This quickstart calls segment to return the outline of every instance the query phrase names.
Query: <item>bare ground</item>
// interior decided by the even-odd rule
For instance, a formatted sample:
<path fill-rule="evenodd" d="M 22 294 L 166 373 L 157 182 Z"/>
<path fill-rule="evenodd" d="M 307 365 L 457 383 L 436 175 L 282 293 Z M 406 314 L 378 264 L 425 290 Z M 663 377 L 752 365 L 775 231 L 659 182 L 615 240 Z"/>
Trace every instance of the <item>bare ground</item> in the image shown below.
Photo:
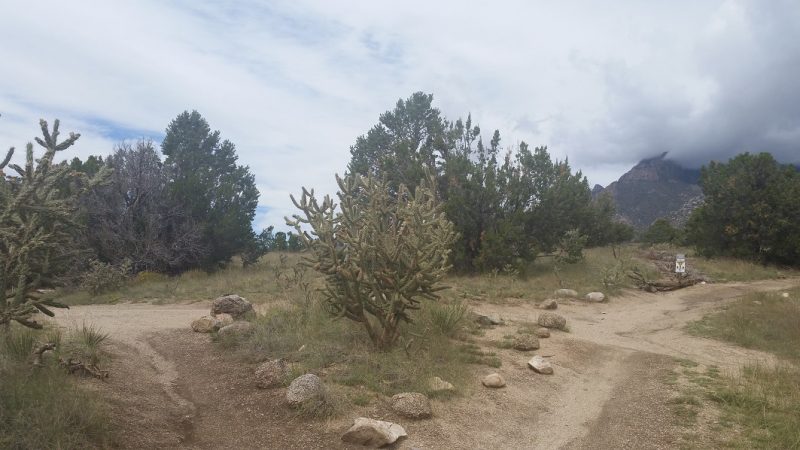
<path fill-rule="evenodd" d="M 689 335 L 682 331 L 685 324 L 748 292 L 784 289 L 800 284 L 797 279 L 747 283 L 709 284 L 663 294 L 629 292 L 606 303 L 562 302 L 557 312 L 568 318 L 570 333 L 556 332 L 549 338 L 536 353 L 549 358 L 556 375 L 540 376 L 525 367 L 532 354 L 496 349 L 504 364 L 499 370 L 509 385 L 496 391 L 480 387 L 480 378 L 494 369 L 475 367 L 475 387 L 461 397 L 444 402 L 433 401 L 434 419 L 423 421 L 407 421 L 393 415 L 382 401 L 365 408 L 355 408 L 337 419 L 326 421 L 299 418 L 283 405 L 283 389 L 263 391 L 252 387 L 252 367 L 215 349 L 208 336 L 192 333 L 188 324 L 208 311 L 208 303 L 161 306 L 142 304 L 79 306 L 57 314 L 58 324 L 75 327 L 86 321 L 113 334 L 111 377 L 108 381 L 89 380 L 85 383 L 108 399 L 112 421 L 119 427 L 118 446 L 125 448 L 345 448 L 338 437 L 358 414 L 398 422 L 410 433 L 396 448 L 616 449 L 621 448 L 673 448 L 681 444 L 682 431 L 671 415 L 667 402 L 676 395 L 675 388 L 663 382 L 681 358 L 733 372 L 744 362 L 774 363 L 771 355 Z M 515 332 L 518 325 L 536 321 L 540 311 L 529 301 L 510 305 L 474 304 L 476 312 L 501 314 L 508 324 L 491 330 L 482 339 L 485 343 Z"/>

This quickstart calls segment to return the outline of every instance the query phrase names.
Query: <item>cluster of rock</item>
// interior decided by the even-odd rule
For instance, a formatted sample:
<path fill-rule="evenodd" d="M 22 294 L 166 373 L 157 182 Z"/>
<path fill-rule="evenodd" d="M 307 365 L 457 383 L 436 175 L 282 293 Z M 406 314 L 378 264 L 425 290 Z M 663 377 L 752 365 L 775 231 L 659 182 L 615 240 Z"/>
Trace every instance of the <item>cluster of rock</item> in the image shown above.
<path fill-rule="evenodd" d="M 209 333 L 216 332 L 221 336 L 249 334 L 252 330 L 252 324 L 243 319 L 253 314 L 253 307 L 251 303 L 244 298 L 234 294 L 228 294 L 220 297 L 214 300 L 211 307 L 210 315 L 204 316 L 197 319 L 192 322 L 191 327 L 193 331 L 201 333 Z"/>
<path fill-rule="evenodd" d="M 580 297 L 579 293 L 572 289 L 557 289 L 554 293 L 554 299 L 546 299 L 539 304 L 539 308 L 550 310 L 557 309 L 558 305 L 557 299 L 579 299 Z M 589 292 L 583 298 L 588 302 L 600 303 L 606 301 L 606 296 L 601 292 Z"/>

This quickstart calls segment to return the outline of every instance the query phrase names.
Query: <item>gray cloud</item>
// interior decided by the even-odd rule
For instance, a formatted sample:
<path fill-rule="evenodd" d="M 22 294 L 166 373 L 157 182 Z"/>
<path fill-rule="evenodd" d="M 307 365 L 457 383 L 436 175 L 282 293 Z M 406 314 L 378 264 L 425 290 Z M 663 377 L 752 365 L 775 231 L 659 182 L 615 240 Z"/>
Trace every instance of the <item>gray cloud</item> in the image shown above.
<path fill-rule="evenodd" d="M 252 166 L 261 194 L 261 225 L 278 224 L 293 210 L 287 196 L 306 184 L 323 193 L 334 193 L 333 173 L 345 170 L 349 145 L 376 122 L 379 114 L 416 90 L 431 92 L 446 116 L 453 119 L 470 113 L 489 139 L 493 129 L 500 129 L 506 146 L 524 140 L 533 145 L 547 145 L 556 158 L 567 158 L 594 182 L 608 184 L 640 159 L 665 151 L 684 164 L 698 165 L 710 159 L 725 159 L 742 150 L 771 151 L 784 161 L 798 162 L 800 131 L 800 4 L 793 1 L 706 0 L 662 3 L 623 1 L 610 8 L 602 3 L 509 1 L 467 5 L 462 2 L 275 1 L 206 2 L 145 0 L 129 3 L 7 0 L 0 18 L 0 59 L 5 63 L 0 85 L 0 146 L 21 146 L 38 133 L 37 118 L 61 117 L 64 129 L 80 131 L 84 136 L 72 155 L 106 154 L 121 137 L 160 136 L 169 121 L 182 110 L 196 108 L 227 138 L 236 143 L 241 162 Z"/>

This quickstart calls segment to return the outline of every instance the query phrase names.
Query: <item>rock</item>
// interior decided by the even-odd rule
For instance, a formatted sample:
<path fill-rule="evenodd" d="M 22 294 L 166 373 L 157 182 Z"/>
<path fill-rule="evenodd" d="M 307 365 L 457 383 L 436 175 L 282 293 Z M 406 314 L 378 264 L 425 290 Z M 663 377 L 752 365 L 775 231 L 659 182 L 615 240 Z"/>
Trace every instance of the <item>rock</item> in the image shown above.
<path fill-rule="evenodd" d="M 592 302 L 602 302 L 605 300 L 605 296 L 603 293 L 599 292 L 589 292 L 585 297 L 586 300 Z"/>
<path fill-rule="evenodd" d="M 255 372 L 255 384 L 257 388 L 268 389 L 281 386 L 289 373 L 289 368 L 286 362 L 281 359 L 274 360 L 265 362 L 258 367 Z"/>
<path fill-rule="evenodd" d="M 543 374 L 547 374 L 549 375 L 554 373 L 553 369 L 549 362 L 545 360 L 542 356 L 536 355 L 528 363 L 529 367 L 538 373 Z"/>
<path fill-rule="evenodd" d="M 539 304 L 539 308 L 548 310 L 552 310 L 557 309 L 558 305 L 557 301 L 553 299 L 547 299 L 545 300 Z"/>
<path fill-rule="evenodd" d="M 432 392 L 436 392 L 453 391 L 455 390 L 454 386 L 450 383 L 441 379 L 437 376 L 435 376 L 430 379 L 429 384 L 429 388 Z"/>
<path fill-rule="evenodd" d="M 506 383 L 504 379 L 499 373 L 493 373 L 488 375 L 482 379 L 482 384 L 487 387 L 494 388 L 501 388 L 506 386 Z"/>
<path fill-rule="evenodd" d="M 218 326 L 219 328 L 232 324 L 234 321 L 233 317 L 230 314 L 223 313 L 216 315 L 216 318 L 218 322 Z"/>
<path fill-rule="evenodd" d="M 555 296 L 558 298 L 578 298 L 578 294 L 577 291 L 570 289 L 557 289 L 555 292 Z"/>
<path fill-rule="evenodd" d="M 344 433 L 342 437 L 342 441 L 349 443 L 376 448 L 385 446 L 394 443 L 399 439 L 407 436 L 406 431 L 398 424 L 361 417 L 354 420 L 353 426 Z"/>
<path fill-rule="evenodd" d="M 218 334 L 220 336 L 245 335 L 251 333 L 253 330 L 253 326 L 250 322 L 244 321 L 236 321 L 219 329 Z"/>
<path fill-rule="evenodd" d="M 760 305 L 762 304 L 762 302 L 757 300 L 755 300 L 754 299 L 753 304 Z"/>
<path fill-rule="evenodd" d="M 513 348 L 517 350 L 524 351 L 529 351 L 538 349 L 540 346 L 538 339 L 536 336 L 529 334 L 518 334 L 513 337 Z"/>
<path fill-rule="evenodd" d="M 534 335 L 539 338 L 549 338 L 550 336 L 550 330 L 547 328 L 541 327 L 543 328 L 538 328 L 534 331 Z"/>
<path fill-rule="evenodd" d="M 211 333 L 219 328 L 219 323 L 217 319 L 213 317 L 209 316 L 204 316 L 200 318 L 193 321 L 191 325 L 192 330 L 196 332 L 205 333 Z"/>
<path fill-rule="evenodd" d="M 780 295 L 784 298 L 789 298 L 790 294 L 787 292 L 785 292 Z"/>
<path fill-rule="evenodd" d="M 496 314 L 492 314 L 490 315 L 478 315 L 476 321 L 481 325 L 490 326 L 499 325 L 503 325 L 504 321 Z"/>
<path fill-rule="evenodd" d="M 253 305 L 245 299 L 235 294 L 228 294 L 220 297 L 214 300 L 212 304 L 211 311 L 212 317 L 222 313 L 229 314 L 235 319 L 239 319 L 248 313 L 253 311 Z"/>
<path fill-rule="evenodd" d="M 407 418 L 418 419 L 430 418 L 432 414 L 429 398 L 422 393 L 401 393 L 393 396 L 390 403 L 393 410 L 398 414 Z"/>
<path fill-rule="evenodd" d="M 304 374 L 292 381 L 286 393 L 286 399 L 290 406 L 296 407 L 304 404 L 310 401 L 324 402 L 326 395 L 326 387 L 318 376 L 311 374 Z"/>
<path fill-rule="evenodd" d="M 549 312 L 546 312 L 539 315 L 537 323 L 541 326 L 547 328 L 553 328 L 562 330 L 566 329 L 566 319 L 562 316 L 558 314 Z"/>

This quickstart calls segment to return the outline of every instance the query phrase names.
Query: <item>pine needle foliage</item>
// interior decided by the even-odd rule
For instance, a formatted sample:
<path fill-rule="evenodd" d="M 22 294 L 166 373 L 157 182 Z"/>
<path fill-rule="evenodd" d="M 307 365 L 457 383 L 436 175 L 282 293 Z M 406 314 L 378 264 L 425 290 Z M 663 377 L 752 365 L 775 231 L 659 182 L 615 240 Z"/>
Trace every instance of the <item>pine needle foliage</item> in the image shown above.
<path fill-rule="evenodd" d="M 337 175 L 339 206 L 327 195 L 320 204 L 312 192 L 304 188 L 299 202 L 292 195 L 292 200 L 305 216 L 294 215 L 294 220 L 287 219 L 287 224 L 294 226 L 311 256 L 305 259 L 308 265 L 325 275 L 326 284 L 322 291 L 325 306 L 335 317 L 344 317 L 363 324 L 370 338 L 378 349 L 391 348 L 400 335 L 400 324 L 412 321 L 411 311 L 420 309 L 424 300 L 436 300 L 438 291 L 447 288 L 438 284 L 450 268 L 448 261 L 455 234 L 453 225 L 446 217 L 436 198 L 431 177 L 426 177 L 413 193 L 402 183 L 396 189 L 384 179 L 369 175 L 350 174 L 342 178 Z M 311 228 L 311 234 L 303 230 L 304 226 Z"/>
<path fill-rule="evenodd" d="M 107 177 L 107 172 L 103 170 L 90 180 L 84 175 L 76 173 L 67 164 L 54 164 L 53 160 L 57 152 L 65 150 L 74 144 L 81 135 L 72 132 L 64 142 L 58 142 L 60 122 L 56 119 L 51 132 L 46 121 L 40 120 L 43 137 L 35 141 L 46 150 L 39 160 L 34 160 L 33 144 L 27 144 L 25 167 L 9 163 L 14 152 L 13 146 L 0 163 L 0 287 L 3 297 L 0 302 L 0 326 L 14 321 L 31 328 L 42 328 L 41 324 L 32 319 L 33 315 L 40 312 L 50 316 L 54 315 L 50 308 L 63 308 L 67 306 L 53 299 L 44 298 L 39 289 L 53 286 L 53 276 L 58 269 L 59 257 L 68 254 L 72 233 L 82 225 L 76 220 L 75 208 L 77 195 L 84 189 L 92 187 Z M 3 171 L 7 166 L 15 172 L 17 176 L 6 176 Z"/>

